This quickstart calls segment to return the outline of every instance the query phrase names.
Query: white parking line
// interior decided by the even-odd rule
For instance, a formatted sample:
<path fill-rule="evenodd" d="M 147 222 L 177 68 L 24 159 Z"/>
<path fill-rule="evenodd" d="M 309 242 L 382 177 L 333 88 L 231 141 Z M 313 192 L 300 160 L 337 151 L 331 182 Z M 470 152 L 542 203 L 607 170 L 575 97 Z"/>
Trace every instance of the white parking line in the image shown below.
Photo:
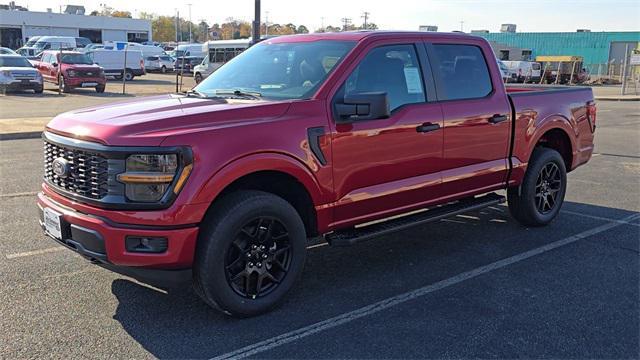
<path fill-rule="evenodd" d="M 598 216 L 581 213 L 568 210 L 561 210 L 562 213 L 584 217 L 599 220 L 629 225 L 636 226 L 640 227 L 640 224 L 627 221 Z"/>
<path fill-rule="evenodd" d="M 48 248 L 37 250 L 36 250 L 25 252 L 10 254 L 6 255 L 6 259 L 11 259 L 24 257 L 43 254 L 55 252 L 60 251 L 65 249 L 65 247 L 61 246 L 58 246 L 54 247 Z"/>
<path fill-rule="evenodd" d="M 605 224 L 531 250 L 495 262 L 412 291 L 392 297 L 352 311 L 328 319 L 245 347 L 213 358 L 212 360 L 227 359 L 237 359 L 246 358 L 312 335 L 390 308 L 448 287 L 493 271 L 497 270 L 583 239 L 623 225 L 630 221 L 640 218 L 640 214 L 635 214 L 625 218 Z"/>

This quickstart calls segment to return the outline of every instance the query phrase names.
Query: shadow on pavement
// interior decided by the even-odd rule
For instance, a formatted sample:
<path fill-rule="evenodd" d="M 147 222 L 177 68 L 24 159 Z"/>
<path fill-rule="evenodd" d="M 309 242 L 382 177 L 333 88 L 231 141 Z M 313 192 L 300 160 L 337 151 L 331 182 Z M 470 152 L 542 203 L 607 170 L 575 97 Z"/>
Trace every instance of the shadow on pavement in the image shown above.
<path fill-rule="evenodd" d="M 119 303 L 113 318 L 119 322 L 125 331 L 156 358 L 194 358 L 213 357 L 326 319 L 399 294 L 416 289 L 496 261 L 515 255 L 605 224 L 607 221 L 562 212 L 556 221 L 544 228 L 525 228 L 510 218 L 506 206 L 496 206 L 380 238 L 346 248 L 319 247 L 309 250 L 304 275 L 282 305 L 273 312 L 258 317 L 241 320 L 234 319 L 210 309 L 190 290 L 162 292 L 125 279 L 114 280 L 112 290 Z M 619 219 L 635 213 L 630 211 L 575 203 L 565 203 L 564 209 L 589 215 Z M 433 330 L 442 325 L 424 319 L 424 327 Z M 520 287 L 520 279 L 503 285 L 514 288 Z M 388 334 L 384 341 L 403 341 Z M 513 353 L 517 352 L 522 343 L 516 343 Z M 618 324 L 601 324 L 605 327 Z M 340 344 L 349 339 L 339 339 Z M 525 260 L 520 266 L 528 266 Z M 536 357 L 532 352 L 527 356 Z M 549 338 L 549 342 L 559 341 Z M 511 271 L 506 267 L 503 272 Z M 562 311 L 573 311 L 569 308 Z"/>

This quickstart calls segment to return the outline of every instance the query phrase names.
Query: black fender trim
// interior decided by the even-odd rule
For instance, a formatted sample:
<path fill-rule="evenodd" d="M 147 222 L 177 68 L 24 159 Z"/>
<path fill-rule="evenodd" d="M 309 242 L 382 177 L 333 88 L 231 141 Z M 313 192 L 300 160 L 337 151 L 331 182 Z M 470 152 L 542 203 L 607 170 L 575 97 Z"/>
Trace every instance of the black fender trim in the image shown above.
<path fill-rule="evenodd" d="M 320 137 L 325 136 L 325 131 L 324 127 L 315 127 L 307 129 L 308 139 L 309 146 L 311 151 L 317 159 L 322 166 L 326 165 L 327 163 L 326 159 L 320 147 Z"/>

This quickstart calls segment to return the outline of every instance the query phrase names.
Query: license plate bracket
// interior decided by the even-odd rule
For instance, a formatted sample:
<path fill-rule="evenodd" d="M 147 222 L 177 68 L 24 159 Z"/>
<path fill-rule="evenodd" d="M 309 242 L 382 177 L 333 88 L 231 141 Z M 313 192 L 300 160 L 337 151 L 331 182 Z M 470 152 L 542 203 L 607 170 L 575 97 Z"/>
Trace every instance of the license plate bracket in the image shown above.
<path fill-rule="evenodd" d="M 50 235 L 57 239 L 62 240 L 62 214 L 55 211 L 49 208 L 44 208 L 44 221 L 45 231 Z"/>

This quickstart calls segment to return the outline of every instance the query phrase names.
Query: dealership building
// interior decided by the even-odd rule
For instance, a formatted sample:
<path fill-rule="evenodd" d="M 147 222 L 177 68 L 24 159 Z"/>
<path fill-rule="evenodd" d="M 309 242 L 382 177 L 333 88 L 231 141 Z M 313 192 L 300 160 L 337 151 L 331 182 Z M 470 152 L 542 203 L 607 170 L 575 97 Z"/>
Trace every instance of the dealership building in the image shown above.
<path fill-rule="evenodd" d="M 120 41 L 143 42 L 152 40 L 152 28 L 150 20 L 100 16 L 91 16 L 83 15 L 84 9 L 78 10 L 77 6 L 72 13 L 37 12 L 14 9 L 0 9 L 0 38 L 2 47 L 18 48 L 27 41 L 29 37 L 46 35 L 59 36 L 85 37 L 96 43 L 101 43 L 105 41 Z"/>
<path fill-rule="evenodd" d="M 593 32 L 586 29 L 581 29 L 574 32 L 516 32 L 514 24 L 504 24 L 500 32 L 494 33 L 484 30 L 477 30 L 470 32 L 474 35 L 481 36 L 489 41 L 497 58 L 501 60 L 535 60 L 536 56 L 578 56 L 583 58 L 584 65 L 588 68 L 606 64 L 621 65 L 624 61 L 625 50 L 628 50 L 627 55 L 640 45 L 640 31 L 618 32 Z"/>

